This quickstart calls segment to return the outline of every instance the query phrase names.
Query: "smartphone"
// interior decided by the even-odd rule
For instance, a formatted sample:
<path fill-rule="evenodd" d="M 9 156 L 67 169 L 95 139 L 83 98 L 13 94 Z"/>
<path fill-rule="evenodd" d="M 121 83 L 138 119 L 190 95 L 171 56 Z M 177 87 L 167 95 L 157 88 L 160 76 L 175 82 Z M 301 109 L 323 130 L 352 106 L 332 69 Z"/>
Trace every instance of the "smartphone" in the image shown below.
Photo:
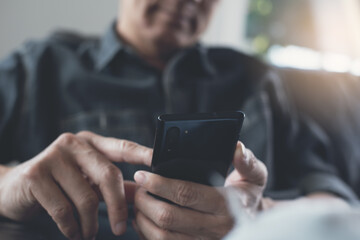
<path fill-rule="evenodd" d="M 245 115 L 241 112 L 220 112 L 218 113 L 176 114 L 166 114 L 158 117 L 152 162 L 152 171 L 157 174 L 169 178 L 185 180 L 207 185 L 222 185 L 224 182 L 213 181 L 213 176 L 220 176 L 225 180 L 232 162 L 237 142 L 239 138 L 240 132 Z"/>

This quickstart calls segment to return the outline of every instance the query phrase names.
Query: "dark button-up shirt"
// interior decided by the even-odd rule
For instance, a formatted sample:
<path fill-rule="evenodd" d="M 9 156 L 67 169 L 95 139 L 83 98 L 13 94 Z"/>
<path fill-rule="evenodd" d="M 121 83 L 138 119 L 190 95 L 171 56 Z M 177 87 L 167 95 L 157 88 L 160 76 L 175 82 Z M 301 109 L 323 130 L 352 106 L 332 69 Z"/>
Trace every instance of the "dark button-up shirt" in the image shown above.
<path fill-rule="evenodd" d="M 71 34 L 56 34 L 43 41 L 37 42 L 30 42 L 0 63 L 0 162 L 5 163 L 15 159 L 22 162 L 32 158 L 45 148 L 63 132 L 77 132 L 83 130 L 88 130 L 104 135 L 131 140 L 152 147 L 156 116 L 162 113 L 179 113 L 242 110 L 247 115 L 241 135 L 241 139 L 269 169 L 269 176 L 266 194 L 276 197 L 291 196 L 319 191 L 328 191 L 348 199 L 356 199 L 355 195 L 337 175 L 337 171 L 331 163 L 331 149 L 325 135 L 313 124 L 300 118 L 292 111 L 278 78 L 267 66 L 252 58 L 226 48 L 207 48 L 199 44 L 179 52 L 167 65 L 164 71 L 160 72 L 147 64 L 129 47 L 121 43 L 113 25 L 102 38 L 86 38 Z M 130 179 L 139 166 L 119 165 L 122 170 L 125 178 Z"/>

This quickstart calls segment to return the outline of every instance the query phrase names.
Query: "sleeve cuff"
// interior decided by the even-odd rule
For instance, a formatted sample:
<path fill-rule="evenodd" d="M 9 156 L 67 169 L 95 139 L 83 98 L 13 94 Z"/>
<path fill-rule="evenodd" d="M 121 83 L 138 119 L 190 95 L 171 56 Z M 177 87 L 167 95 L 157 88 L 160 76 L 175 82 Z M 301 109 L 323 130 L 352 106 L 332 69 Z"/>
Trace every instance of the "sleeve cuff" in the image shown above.
<path fill-rule="evenodd" d="M 303 178 L 299 186 L 301 195 L 306 195 L 317 192 L 328 192 L 336 195 L 342 198 L 352 204 L 358 204 L 359 200 L 357 196 L 354 192 L 346 183 L 336 176 L 334 175 L 323 173 L 313 173 L 315 174 L 310 174 Z"/>

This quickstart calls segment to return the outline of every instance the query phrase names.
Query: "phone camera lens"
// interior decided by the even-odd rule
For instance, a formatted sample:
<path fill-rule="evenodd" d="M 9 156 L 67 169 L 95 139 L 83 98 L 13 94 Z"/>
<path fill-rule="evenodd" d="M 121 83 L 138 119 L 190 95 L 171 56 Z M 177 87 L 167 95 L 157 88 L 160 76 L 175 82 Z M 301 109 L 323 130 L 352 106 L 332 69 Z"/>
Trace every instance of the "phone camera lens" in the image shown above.
<path fill-rule="evenodd" d="M 166 148 L 168 152 L 169 152 L 173 151 L 176 147 L 178 143 L 179 140 L 180 130 L 178 127 L 172 127 L 168 129 L 166 135 Z"/>

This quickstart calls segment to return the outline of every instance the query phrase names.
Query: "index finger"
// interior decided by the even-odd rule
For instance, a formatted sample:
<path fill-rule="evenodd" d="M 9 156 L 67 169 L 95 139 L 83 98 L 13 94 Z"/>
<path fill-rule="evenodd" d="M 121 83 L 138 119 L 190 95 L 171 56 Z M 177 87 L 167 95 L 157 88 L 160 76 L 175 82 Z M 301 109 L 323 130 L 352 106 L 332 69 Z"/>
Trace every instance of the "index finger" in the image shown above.
<path fill-rule="evenodd" d="M 181 206 L 186 207 L 206 213 L 219 214 L 227 213 L 227 207 L 222 193 L 222 189 L 208 186 L 191 182 L 174 179 L 166 178 L 159 175 L 143 171 L 137 171 L 134 176 L 135 181 L 149 192 L 153 194 L 171 201 Z"/>
<path fill-rule="evenodd" d="M 148 166 L 151 166 L 152 156 L 153 151 L 152 149 L 130 141 L 108 137 L 104 137 L 87 131 L 82 131 L 76 135 L 86 141 L 100 152 L 110 160 L 116 162 L 124 162 L 132 164 L 140 164 Z"/>

